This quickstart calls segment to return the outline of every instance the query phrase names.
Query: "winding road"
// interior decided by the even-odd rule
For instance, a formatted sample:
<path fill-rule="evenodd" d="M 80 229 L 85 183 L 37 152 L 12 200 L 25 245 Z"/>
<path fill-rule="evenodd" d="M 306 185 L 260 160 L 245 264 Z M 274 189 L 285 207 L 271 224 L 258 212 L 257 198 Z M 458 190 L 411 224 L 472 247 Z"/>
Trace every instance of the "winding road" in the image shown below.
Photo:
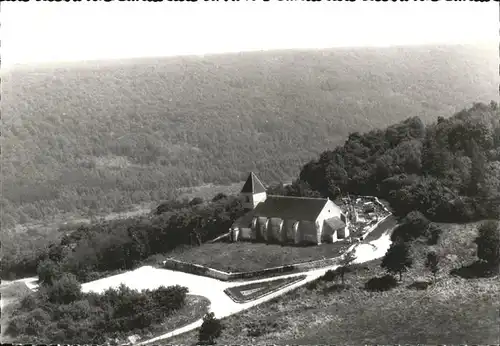
<path fill-rule="evenodd" d="M 122 284 L 137 290 L 157 288 L 161 286 L 180 285 L 188 288 L 190 294 L 203 296 L 210 300 L 211 304 L 209 310 L 214 313 L 216 318 L 223 318 L 242 311 L 275 298 L 318 278 L 330 269 L 334 269 L 339 266 L 331 266 L 300 273 L 290 274 L 263 279 L 234 282 L 226 282 L 202 276 L 172 270 L 155 268 L 151 266 L 144 266 L 135 270 L 82 284 L 82 292 L 102 292 L 109 288 L 116 288 Z M 250 302 L 240 304 L 233 301 L 224 291 L 228 287 L 237 286 L 252 282 L 264 282 L 298 275 L 306 275 L 305 279 L 272 293 Z M 383 233 L 379 238 L 370 242 L 353 245 L 349 250 L 354 251 L 356 258 L 355 263 L 362 263 L 383 257 L 391 243 L 390 238 L 393 228 Z M 151 339 L 143 341 L 135 345 L 142 345 L 166 339 L 192 330 L 201 326 L 202 318 L 185 326 Z M 18 280 L 26 283 L 30 289 L 36 289 L 36 277 Z"/>

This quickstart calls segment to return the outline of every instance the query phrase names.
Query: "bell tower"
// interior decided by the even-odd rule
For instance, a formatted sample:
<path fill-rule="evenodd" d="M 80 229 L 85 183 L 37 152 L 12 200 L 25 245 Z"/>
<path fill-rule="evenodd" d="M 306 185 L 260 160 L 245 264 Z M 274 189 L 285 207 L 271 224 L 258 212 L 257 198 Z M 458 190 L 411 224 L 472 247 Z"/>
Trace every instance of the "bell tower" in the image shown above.
<path fill-rule="evenodd" d="M 253 172 L 251 172 L 246 181 L 240 193 L 244 209 L 250 210 L 254 209 L 260 202 L 264 202 L 266 200 L 267 196 L 266 190 L 264 186 Z"/>

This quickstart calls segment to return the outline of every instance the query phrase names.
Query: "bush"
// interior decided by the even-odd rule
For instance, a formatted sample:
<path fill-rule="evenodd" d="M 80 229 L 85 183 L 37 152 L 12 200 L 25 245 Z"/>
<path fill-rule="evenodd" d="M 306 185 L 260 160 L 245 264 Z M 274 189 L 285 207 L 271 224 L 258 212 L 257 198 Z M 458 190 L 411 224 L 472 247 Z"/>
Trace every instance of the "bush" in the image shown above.
<path fill-rule="evenodd" d="M 388 274 L 382 277 L 375 277 L 371 279 L 365 283 L 365 289 L 369 291 L 387 291 L 398 286 L 398 282 L 392 275 Z"/>
<path fill-rule="evenodd" d="M 418 290 L 425 290 L 433 283 L 426 281 L 415 281 L 415 282 L 408 286 L 408 288 Z"/>
<path fill-rule="evenodd" d="M 479 229 L 479 233 L 478 237 L 474 241 L 477 246 L 477 255 L 479 259 L 487 264 L 491 271 L 498 273 L 500 262 L 500 223 L 497 221 L 488 221 L 483 223 Z"/>
<path fill-rule="evenodd" d="M 395 229 L 391 237 L 392 241 L 400 240 L 406 242 L 416 239 L 423 236 L 427 236 L 427 232 L 430 224 L 430 222 L 421 212 L 417 211 L 412 211 L 406 215 L 406 217 L 402 220 L 402 224 Z"/>
<path fill-rule="evenodd" d="M 198 345 L 214 345 L 216 342 L 216 338 L 220 337 L 223 329 L 224 328 L 220 320 L 216 319 L 213 312 L 206 314 L 203 319 L 203 323 L 200 329 L 199 334 L 199 340 Z"/>
<path fill-rule="evenodd" d="M 33 341 L 65 343 L 81 343 L 89 341 L 93 343 L 103 343 L 106 338 L 120 338 L 130 331 L 148 328 L 154 323 L 160 323 L 184 306 L 187 292 L 187 288 L 179 286 L 161 287 L 155 290 L 145 290 L 141 292 L 134 290 L 122 285 L 117 289 L 108 289 L 102 294 L 93 293 L 81 294 L 80 285 L 73 274 L 63 274 L 61 278 L 54 282 L 52 286 L 45 285 L 36 292 L 21 300 L 21 309 L 15 311 L 9 323 L 7 332 L 18 340 L 23 336 L 30 336 Z M 37 335 L 36 341 L 32 336 Z"/>
<path fill-rule="evenodd" d="M 306 288 L 309 290 L 314 290 L 318 287 L 319 283 L 318 280 L 313 280 L 306 284 Z"/>
<path fill-rule="evenodd" d="M 30 311 L 36 308 L 37 306 L 37 300 L 35 296 L 31 294 L 22 298 L 20 302 L 20 306 L 23 311 Z"/>
<path fill-rule="evenodd" d="M 61 277 L 61 273 L 60 266 L 55 262 L 49 259 L 46 259 L 39 264 L 37 268 L 37 274 L 40 282 L 45 285 L 52 285 L 54 281 Z"/>
<path fill-rule="evenodd" d="M 213 197 L 212 202 L 216 202 L 220 200 L 227 199 L 228 196 L 225 194 L 221 192 L 217 194 Z"/>
<path fill-rule="evenodd" d="M 427 233 L 427 245 L 436 245 L 438 242 L 442 233 L 442 229 L 437 226 L 433 225 L 431 225 L 428 230 Z"/>
<path fill-rule="evenodd" d="M 43 332 L 47 327 L 50 322 L 51 318 L 47 312 L 40 308 L 37 308 L 26 314 L 19 315 L 12 318 L 6 331 L 6 334 L 11 335 L 15 337 L 20 336 L 30 336 L 30 337 L 43 335 Z"/>
<path fill-rule="evenodd" d="M 50 302 L 58 304 L 68 304 L 74 301 L 79 299 L 82 295 L 81 290 L 81 285 L 73 274 L 64 273 L 61 278 L 54 282 L 52 286 L 47 287 L 46 291 Z"/>
<path fill-rule="evenodd" d="M 477 278 L 490 277 L 494 276 L 496 273 L 488 263 L 481 261 L 476 261 L 468 265 L 462 266 L 463 267 L 452 269 L 449 274 L 453 276 L 458 276 L 467 279 Z"/>
<path fill-rule="evenodd" d="M 338 276 L 338 272 L 335 270 L 328 270 L 321 278 L 322 281 L 325 281 L 330 282 L 336 280 Z"/>
<path fill-rule="evenodd" d="M 168 315 L 184 306 L 187 293 L 188 293 L 188 288 L 176 285 L 174 286 L 166 287 L 162 286 L 157 289 L 153 292 L 152 297 L 154 304 L 161 310 L 164 315 Z"/>

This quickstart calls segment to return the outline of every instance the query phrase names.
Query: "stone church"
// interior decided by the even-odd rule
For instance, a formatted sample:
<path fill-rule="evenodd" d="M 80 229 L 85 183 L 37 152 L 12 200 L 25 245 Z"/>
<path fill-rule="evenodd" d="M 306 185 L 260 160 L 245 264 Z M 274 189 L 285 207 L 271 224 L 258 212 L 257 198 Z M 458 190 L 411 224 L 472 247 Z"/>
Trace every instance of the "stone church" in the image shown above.
<path fill-rule="evenodd" d="M 326 242 L 334 242 L 349 236 L 346 224 L 346 217 L 338 206 L 327 198 L 310 198 L 267 195 L 266 189 L 255 174 L 251 172 L 240 193 L 244 208 L 248 211 L 245 215 L 234 222 L 231 228 L 231 234 L 233 241 L 244 240 L 299 244 L 320 244 Z"/>

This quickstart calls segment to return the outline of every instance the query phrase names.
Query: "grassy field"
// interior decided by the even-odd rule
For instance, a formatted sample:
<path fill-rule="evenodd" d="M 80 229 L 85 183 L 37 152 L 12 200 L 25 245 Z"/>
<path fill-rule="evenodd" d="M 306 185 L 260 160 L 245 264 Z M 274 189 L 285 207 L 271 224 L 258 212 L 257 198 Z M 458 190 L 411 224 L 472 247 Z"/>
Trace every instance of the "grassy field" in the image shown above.
<path fill-rule="evenodd" d="M 324 259 L 338 256 L 351 245 L 346 241 L 341 241 L 330 244 L 323 244 L 319 246 L 308 246 L 304 247 L 288 245 L 284 246 L 277 244 L 271 244 L 244 242 L 228 243 L 206 243 L 199 247 L 185 248 L 180 249 L 168 255 L 170 257 L 182 261 L 206 266 L 223 271 L 234 272 L 240 272 L 255 271 L 284 265 Z M 369 242 L 378 238 L 384 232 L 396 226 L 398 220 L 394 217 L 390 216 L 379 225 L 376 230 L 370 233 L 363 243 Z"/>
<path fill-rule="evenodd" d="M 436 283 L 426 290 L 416 290 L 408 287 L 417 280 L 431 280 L 431 274 L 423 267 L 424 255 L 429 249 L 419 244 L 413 250 L 415 265 L 403 278 L 403 282 L 396 288 L 387 292 L 369 292 L 363 289 L 364 283 L 374 276 L 383 275 L 379 260 L 359 266 L 354 272 L 346 276 L 348 288 L 339 291 L 334 283 L 320 282 L 314 290 L 302 287 L 283 296 L 236 315 L 223 320 L 226 328 L 218 340 L 219 344 L 266 344 L 278 342 L 282 344 L 321 344 L 325 343 L 346 344 L 402 343 L 413 344 L 463 344 L 467 343 L 486 344 L 500 344 L 500 281 L 498 277 L 469 280 L 450 276 L 449 271 L 475 261 L 473 240 L 477 232 L 477 224 L 457 225 L 457 224 L 442 225 L 444 232 L 439 242 L 434 248 L 441 256 L 441 270 L 438 274 Z M 168 340 L 172 344 L 193 344 L 198 336 L 194 331 Z"/>
<path fill-rule="evenodd" d="M 177 260 L 206 266 L 223 271 L 236 272 L 240 272 L 255 271 L 279 266 L 328 258 L 335 257 L 341 254 L 350 245 L 346 242 L 342 241 L 330 244 L 323 244 L 319 246 L 309 246 L 305 247 L 293 246 L 283 246 L 276 244 L 253 243 L 249 242 L 221 243 L 203 244 L 202 246 L 185 249 L 182 252 L 172 253 L 171 257 Z"/>

